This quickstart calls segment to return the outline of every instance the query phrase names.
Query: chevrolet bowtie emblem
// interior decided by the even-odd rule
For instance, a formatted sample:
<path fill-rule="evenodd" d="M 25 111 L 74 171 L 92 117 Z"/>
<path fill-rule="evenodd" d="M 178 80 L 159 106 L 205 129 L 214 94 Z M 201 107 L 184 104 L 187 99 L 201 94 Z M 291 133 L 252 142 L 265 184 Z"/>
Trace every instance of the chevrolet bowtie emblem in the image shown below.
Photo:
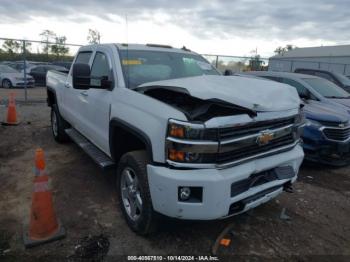
<path fill-rule="evenodd" d="M 263 131 L 257 138 L 256 143 L 259 145 L 265 145 L 269 143 L 274 137 L 274 133 L 269 131 Z"/>

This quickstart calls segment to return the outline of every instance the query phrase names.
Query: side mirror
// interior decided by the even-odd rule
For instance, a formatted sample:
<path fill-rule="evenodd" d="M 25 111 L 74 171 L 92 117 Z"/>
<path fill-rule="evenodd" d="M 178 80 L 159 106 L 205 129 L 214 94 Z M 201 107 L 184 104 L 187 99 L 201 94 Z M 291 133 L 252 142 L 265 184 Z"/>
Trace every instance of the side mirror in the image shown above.
<path fill-rule="evenodd" d="M 311 95 L 309 91 L 308 90 L 304 90 L 306 91 L 299 94 L 300 98 L 308 100 L 309 98 L 310 100 Z"/>
<path fill-rule="evenodd" d="M 101 78 L 101 80 L 100 85 L 102 89 L 111 89 L 112 87 L 112 81 L 109 80 L 108 76 L 105 76 Z"/>
<path fill-rule="evenodd" d="M 227 76 L 233 75 L 233 71 L 229 69 L 227 69 L 224 71 L 224 75 Z"/>
<path fill-rule="evenodd" d="M 72 73 L 73 83 L 73 88 L 78 89 L 85 89 L 85 90 L 90 88 L 90 83 L 91 75 L 90 66 L 87 64 L 79 63 L 77 63 L 73 65 Z"/>

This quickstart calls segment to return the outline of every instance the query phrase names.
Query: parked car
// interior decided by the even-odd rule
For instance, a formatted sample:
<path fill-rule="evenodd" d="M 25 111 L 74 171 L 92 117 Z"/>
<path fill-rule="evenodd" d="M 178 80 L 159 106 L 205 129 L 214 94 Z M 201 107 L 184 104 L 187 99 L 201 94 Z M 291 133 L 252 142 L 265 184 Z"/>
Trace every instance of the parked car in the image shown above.
<path fill-rule="evenodd" d="M 51 70 L 56 70 L 56 71 L 68 73 L 69 70 L 64 67 L 60 66 L 52 65 L 40 65 L 38 66 L 34 66 L 29 69 L 28 73 L 34 78 L 36 87 L 37 86 L 46 86 L 46 76 L 48 71 Z"/>
<path fill-rule="evenodd" d="M 298 92 L 299 96 L 303 99 L 305 116 L 308 121 L 302 137 L 303 141 L 303 147 L 306 154 L 305 158 L 309 160 L 337 166 L 346 165 L 350 163 L 350 117 L 349 108 L 343 106 L 343 103 L 334 102 L 334 100 L 343 102 L 349 101 L 350 95 L 345 91 L 337 86 L 326 80 L 318 77 L 308 75 L 283 72 L 250 72 L 245 74 L 251 76 L 260 77 L 293 86 Z"/>
<path fill-rule="evenodd" d="M 24 65 L 26 66 L 26 72 L 28 73 L 30 69 L 31 68 L 36 66 L 41 65 L 47 64 L 47 62 L 43 62 L 31 61 L 26 60 L 24 64 L 24 61 L 19 60 L 17 61 L 12 61 L 10 66 L 19 71 L 22 73 L 24 72 Z"/>
<path fill-rule="evenodd" d="M 0 65 L 0 83 L 2 87 L 7 88 L 20 87 L 24 87 L 25 85 L 25 79 L 23 73 L 21 73 L 9 66 L 5 65 Z M 32 76 L 27 75 L 26 79 L 27 81 L 27 87 L 34 87 L 34 80 Z"/>
<path fill-rule="evenodd" d="M 60 61 L 56 62 L 53 62 L 50 64 L 64 67 L 68 70 L 70 70 L 70 68 L 72 64 L 72 62 Z"/>
<path fill-rule="evenodd" d="M 301 69 L 295 69 L 294 73 L 298 73 L 312 75 L 326 79 L 330 81 L 347 91 L 350 92 L 350 78 L 349 80 L 346 76 L 339 73 L 327 71 L 325 70 L 309 69 L 305 69 L 299 68 Z"/>
<path fill-rule="evenodd" d="M 156 45 L 108 44 L 80 47 L 69 75 L 50 70 L 47 75 L 48 104 L 51 108 L 52 132 L 54 139 L 62 143 L 69 137 L 79 145 L 103 168 L 116 168 L 116 183 L 122 211 L 129 226 L 139 234 L 148 234 L 157 224 L 158 213 L 180 219 L 205 220 L 216 219 L 239 214 L 264 203 L 277 196 L 284 190 L 291 191 L 304 155 L 299 142 L 303 121 L 298 94 L 293 88 L 269 81 L 232 76 L 228 77 L 223 76 L 201 56 L 191 51 Z"/>

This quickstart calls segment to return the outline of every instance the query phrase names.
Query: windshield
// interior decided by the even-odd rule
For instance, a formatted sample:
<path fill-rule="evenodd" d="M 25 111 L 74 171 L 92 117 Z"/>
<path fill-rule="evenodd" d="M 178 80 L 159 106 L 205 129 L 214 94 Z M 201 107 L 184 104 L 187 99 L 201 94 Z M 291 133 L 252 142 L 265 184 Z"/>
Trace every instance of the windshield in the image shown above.
<path fill-rule="evenodd" d="M 129 50 L 121 50 L 120 53 L 122 66 L 126 84 L 128 87 L 132 89 L 144 83 L 172 79 L 204 75 L 219 75 L 218 71 L 215 70 L 213 66 L 200 56 L 192 54 L 159 51 Z"/>
<path fill-rule="evenodd" d="M 337 73 L 334 73 L 333 71 L 333 73 L 342 84 L 346 86 L 350 86 L 350 80 L 345 76 L 341 74 Z"/>
<path fill-rule="evenodd" d="M 8 66 L 4 65 L 0 65 L 0 73 L 17 73 L 19 72 L 14 69 Z"/>
<path fill-rule="evenodd" d="M 323 96 L 329 98 L 350 98 L 350 94 L 331 82 L 327 80 L 320 78 L 303 78 L 303 80 L 309 84 L 313 89 Z"/>

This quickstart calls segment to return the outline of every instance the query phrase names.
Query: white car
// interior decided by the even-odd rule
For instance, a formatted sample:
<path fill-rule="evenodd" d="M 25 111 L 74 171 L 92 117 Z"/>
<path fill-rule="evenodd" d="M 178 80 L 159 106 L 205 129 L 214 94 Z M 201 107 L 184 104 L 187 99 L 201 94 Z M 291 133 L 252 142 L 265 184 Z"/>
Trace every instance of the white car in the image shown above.
<path fill-rule="evenodd" d="M 0 65 L 0 85 L 5 88 L 13 88 L 24 87 L 25 85 L 25 79 L 23 73 L 21 73 L 17 71 L 9 66 L 5 65 Z M 26 78 L 27 82 L 27 87 L 34 87 L 34 78 L 29 75 L 28 74 Z"/>
<path fill-rule="evenodd" d="M 140 234 L 150 233 L 156 225 L 160 214 L 178 219 L 211 220 L 239 214 L 264 203 L 275 197 L 284 191 L 291 192 L 304 156 L 300 143 L 300 138 L 303 121 L 299 96 L 293 87 L 271 81 L 233 76 L 223 76 L 202 57 L 194 52 L 158 45 L 105 44 L 81 47 L 68 74 L 51 70 L 47 74 L 48 103 L 51 108 L 52 133 L 56 141 L 63 142 L 69 137 L 84 149 L 101 168 L 116 168 L 116 185 L 122 211 L 130 228 Z"/>

